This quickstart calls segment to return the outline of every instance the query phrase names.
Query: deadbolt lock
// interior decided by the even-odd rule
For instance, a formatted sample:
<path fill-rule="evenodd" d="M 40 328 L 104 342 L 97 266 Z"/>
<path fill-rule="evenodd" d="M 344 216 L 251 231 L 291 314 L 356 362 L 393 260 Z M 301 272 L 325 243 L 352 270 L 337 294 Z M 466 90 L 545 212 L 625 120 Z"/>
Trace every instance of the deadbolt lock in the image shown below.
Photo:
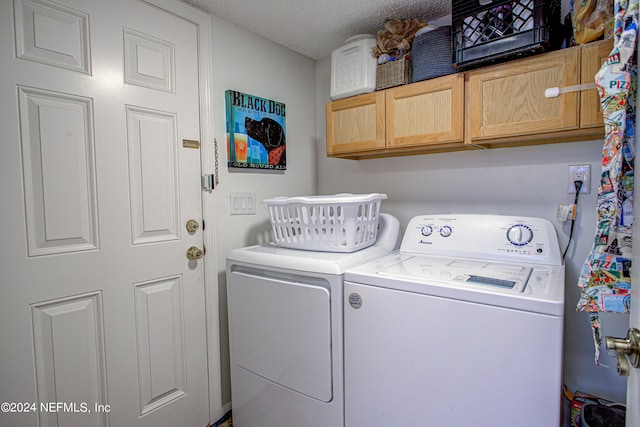
<path fill-rule="evenodd" d="M 186 255 L 189 260 L 196 260 L 201 259 L 204 255 L 204 251 L 195 246 L 192 246 L 187 249 Z"/>
<path fill-rule="evenodd" d="M 630 365 L 636 368 L 640 367 L 640 330 L 631 327 L 628 331 L 626 338 L 605 337 L 606 347 L 609 350 L 615 351 L 618 362 L 618 373 L 622 376 L 629 376 L 629 365 Z"/>
<path fill-rule="evenodd" d="M 191 219 L 187 221 L 186 225 L 186 229 L 188 233 L 194 233 L 198 230 L 199 226 L 199 225 L 198 221 Z"/>

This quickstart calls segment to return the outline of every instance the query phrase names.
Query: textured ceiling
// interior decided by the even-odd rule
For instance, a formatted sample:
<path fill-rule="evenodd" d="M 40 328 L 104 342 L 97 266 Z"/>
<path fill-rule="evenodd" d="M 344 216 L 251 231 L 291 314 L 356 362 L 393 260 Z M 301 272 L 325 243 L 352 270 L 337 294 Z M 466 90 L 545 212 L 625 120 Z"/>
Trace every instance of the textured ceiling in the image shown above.
<path fill-rule="evenodd" d="M 451 14 L 451 2 L 446 0 L 216 0 L 182 0 L 225 20 L 262 36 L 303 55 L 317 60 L 325 57 L 342 44 L 349 37 L 359 34 L 375 34 L 382 28 L 386 18 L 417 18 L 428 22 Z"/>

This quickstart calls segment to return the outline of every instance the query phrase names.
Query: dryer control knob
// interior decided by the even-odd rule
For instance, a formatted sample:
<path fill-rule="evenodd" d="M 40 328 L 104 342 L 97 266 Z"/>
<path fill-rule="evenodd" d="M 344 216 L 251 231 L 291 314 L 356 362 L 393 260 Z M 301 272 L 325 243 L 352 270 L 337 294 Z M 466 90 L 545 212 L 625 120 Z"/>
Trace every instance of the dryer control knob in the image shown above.
<path fill-rule="evenodd" d="M 529 226 L 522 224 L 517 224 L 510 227 L 507 232 L 507 238 L 510 243 L 516 246 L 524 246 L 528 244 L 533 238 L 533 232 Z"/>

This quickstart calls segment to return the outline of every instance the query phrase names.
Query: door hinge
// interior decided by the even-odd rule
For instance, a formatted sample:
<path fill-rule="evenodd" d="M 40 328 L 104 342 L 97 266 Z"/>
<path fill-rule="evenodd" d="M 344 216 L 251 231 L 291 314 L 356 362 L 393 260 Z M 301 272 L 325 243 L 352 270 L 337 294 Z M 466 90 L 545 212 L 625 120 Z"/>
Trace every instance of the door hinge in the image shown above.
<path fill-rule="evenodd" d="M 208 174 L 203 176 L 201 181 L 202 185 L 202 189 L 206 191 L 212 191 L 215 187 L 215 182 L 214 175 L 212 174 Z"/>

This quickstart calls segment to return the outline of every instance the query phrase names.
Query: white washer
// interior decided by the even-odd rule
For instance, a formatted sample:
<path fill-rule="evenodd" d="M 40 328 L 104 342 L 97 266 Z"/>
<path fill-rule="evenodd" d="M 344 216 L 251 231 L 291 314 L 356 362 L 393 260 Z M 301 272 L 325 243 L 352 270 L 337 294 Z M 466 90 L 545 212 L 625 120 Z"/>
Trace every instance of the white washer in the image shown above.
<path fill-rule="evenodd" d="M 548 427 L 560 424 L 564 292 L 564 267 L 554 226 L 545 219 L 523 217 L 472 215 L 427 215 L 413 218 L 408 225 L 399 251 L 377 260 L 349 270 L 345 274 L 345 427 L 427 426 L 454 427 L 466 425 L 501 427 L 522 426 Z"/>
<path fill-rule="evenodd" d="M 283 248 L 271 244 L 255 246 L 233 250 L 227 257 L 227 288 L 229 319 L 233 420 L 235 427 L 339 427 L 344 425 L 343 354 L 343 289 L 344 273 L 347 269 L 388 254 L 397 247 L 399 224 L 395 217 L 380 213 L 378 237 L 374 245 L 353 253 L 316 252 Z"/>

